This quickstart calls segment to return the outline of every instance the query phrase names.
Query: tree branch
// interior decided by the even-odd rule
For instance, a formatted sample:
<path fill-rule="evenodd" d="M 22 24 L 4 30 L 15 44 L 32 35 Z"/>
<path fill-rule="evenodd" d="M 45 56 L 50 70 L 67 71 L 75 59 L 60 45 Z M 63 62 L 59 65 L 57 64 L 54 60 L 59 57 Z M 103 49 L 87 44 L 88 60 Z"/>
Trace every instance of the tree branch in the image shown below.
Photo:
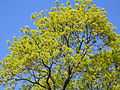
<path fill-rule="evenodd" d="M 47 88 L 41 84 L 37 82 L 34 82 L 25 78 L 22 78 L 18 79 L 16 78 L 14 79 L 18 81 L 25 80 L 33 84 L 37 84 L 42 87 L 45 88 Z"/>
<path fill-rule="evenodd" d="M 72 69 L 69 65 L 68 70 L 68 75 L 66 80 L 65 81 L 63 88 L 63 90 L 65 90 L 69 83 L 71 78 L 72 78 L 73 75 L 72 70 Z"/>
<path fill-rule="evenodd" d="M 48 90 L 52 90 L 50 84 L 49 85 L 49 80 L 51 76 L 51 71 L 52 63 L 50 67 L 49 67 L 45 64 L 43 60 L 42 61 L 43 65 L 48 69 L 48 76 L 46 80 L 46 82 L 48 86 Z"/>

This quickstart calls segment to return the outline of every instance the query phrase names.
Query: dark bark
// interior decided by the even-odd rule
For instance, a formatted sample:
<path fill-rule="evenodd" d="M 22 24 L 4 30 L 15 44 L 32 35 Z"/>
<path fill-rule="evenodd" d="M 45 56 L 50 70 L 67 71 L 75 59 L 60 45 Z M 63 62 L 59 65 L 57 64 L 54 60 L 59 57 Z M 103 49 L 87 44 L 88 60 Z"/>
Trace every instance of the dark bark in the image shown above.
<path fill-rule="evenodd" d="M 69 83 L 73 75 L 72 70 L 72 69 L 69 65 L 68 70 L 68 75 L 66 80 L 65 81 L 64 85 L 63 86 L 63 90 L 65 90 Z"/>

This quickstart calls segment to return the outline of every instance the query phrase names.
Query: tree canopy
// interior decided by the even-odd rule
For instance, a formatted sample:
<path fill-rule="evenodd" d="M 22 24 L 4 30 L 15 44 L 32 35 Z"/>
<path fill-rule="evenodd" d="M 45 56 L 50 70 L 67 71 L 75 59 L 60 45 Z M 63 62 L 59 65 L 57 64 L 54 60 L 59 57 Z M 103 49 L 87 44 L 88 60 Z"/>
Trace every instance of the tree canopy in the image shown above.
<path fill-rule="evenodd" d="M 32 31 L 29 26 L 25 25 L 25 29 L 20 28 L 20 31 L 25 35 L 22 37 L 13 37 L 14 41 L 13 42 L 7 41 L 9 45 L 9 49 L 12 53 L 8 55 L 0 62 L 0 85 L 4 86 L 4 84 L 8 86 L 7 90 L 15 89 L 16 84 L 20 84 L 22 90 L 103 90 L 101 89 L 108 90 L 119 90 L 120 86 L 120 36 L 113 31 L 117 29 L 109 21 L 106 15 L 106 11 L 102 8 L 92 4 L 92 0 L 75 0 L 74 5 L 68 0 L 65 5 L 63 2 L 62 4 L 57 0 L 56 1 L 56 6 L 47 11 L 47 10 L 39 12 L 40 13 L 35 12 L 31 17 L 34 21 L 34 23 L 38 29 Z"/>

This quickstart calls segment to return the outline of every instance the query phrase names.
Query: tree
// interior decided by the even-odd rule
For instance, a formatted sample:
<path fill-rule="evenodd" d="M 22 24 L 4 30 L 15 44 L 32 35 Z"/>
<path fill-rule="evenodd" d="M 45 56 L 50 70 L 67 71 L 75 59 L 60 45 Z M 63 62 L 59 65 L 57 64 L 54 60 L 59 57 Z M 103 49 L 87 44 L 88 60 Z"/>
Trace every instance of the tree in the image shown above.
<path fill-rule="evenodd" d="M 38 30 L 31 30 L 29 26 L 25 26 L 25 29 L 20 29 L 22 33 L 25 33 L 24 37 L 17 37 L 19 38 L 14 37 L 14 42 L 10 42 L 8 39 L 9 49 L 12 53 L 6 56 L 1 62 L 0 77 L 0 81 L 1 85 L 9 85 L 8 89 L 15 89 L 15 85 L 21 81 L 23 81 L 21 85 L 21 90 L 80 90 L 99 90 L 103 89 L 108 90 L 118 90 L 120 87 L 120 36 L 113 32 L 116 28 L 111 24 L 106 16 L 106 11 L 102 8 L 98 7 L 93 4 L 91 0 L 75 0 L 75 6 L 71 5 L 70 1 L 67 1 L 67 5 L 61 4 L 56 0 L 56 7 L 52 7 L 50 11 L 42 11 L 39 13 L 34 12 L 31 18 L 34 20 L 34 24 L 37 26 Z"/>

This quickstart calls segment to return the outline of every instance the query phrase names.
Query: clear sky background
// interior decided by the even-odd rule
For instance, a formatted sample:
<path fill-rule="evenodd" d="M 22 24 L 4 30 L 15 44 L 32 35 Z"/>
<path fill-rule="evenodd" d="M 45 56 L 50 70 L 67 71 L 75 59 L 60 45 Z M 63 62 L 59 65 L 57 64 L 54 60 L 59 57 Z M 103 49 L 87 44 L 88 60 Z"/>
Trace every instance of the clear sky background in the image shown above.
<path fill-rule="evenodd" d="M 0 0 L 0 60 L 6 56 L 9 52 L 7 42 L 6 44 L 6 40 L 12 40 L 12 37 L 15 36 L 23 36 L 23 35 L 19 30 L 19 28 L 24 28 L 25 25 L 27 25 L 31 26 L 31 29 L 35 29 L 35 26 L 33 24 L 33 20 L 30 19 L 30 15 L 31 16 L 33 12 L 41 12 L 39 11 L 49 9 L 54 6 L 55 6 L 54 0 Z M 116 33 L 120 34 L 120 0 L 93 0 L 95 4 L 96 4 L 101 7 L 105 8 L 105 9 L 107 12 L 108 13 L 107 16 L 110 22 L 113 23 L 114 26 L 117 27 Z M 0 90 L 3 90 L 3 87 L 0 87 Z M 66 0 L 58 0 L 61 1 L 68 1 Z M 74 0 L 69 0 L 72 1 Z"/>

